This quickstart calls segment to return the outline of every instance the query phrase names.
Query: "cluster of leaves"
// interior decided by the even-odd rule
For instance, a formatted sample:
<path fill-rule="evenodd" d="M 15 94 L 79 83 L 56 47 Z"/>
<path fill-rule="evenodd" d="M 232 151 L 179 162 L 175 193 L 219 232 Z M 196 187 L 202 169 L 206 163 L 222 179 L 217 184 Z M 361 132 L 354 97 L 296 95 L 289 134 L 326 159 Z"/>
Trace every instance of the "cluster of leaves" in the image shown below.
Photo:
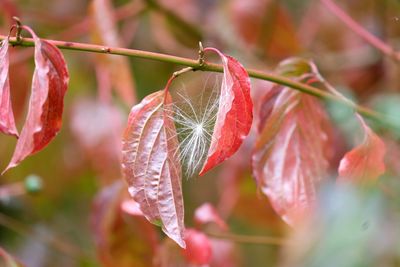
<path fill-rule="evenodd" d="M 42 40 L 27 26 L 23 26 L 33 37 L 35 44 L 35 68 L 32 80 L 32 91 L 28 109 L 28 114 L 20 135 L 17 133 L 11 101 L 9 78 L 9 39 L 2 40 L 0 51 L 0 92 L 1 98 L 0 115 L 0 128 L 1 132 L 17 137 L 18 141 L 13 155 L 11 161 L 3 173 L 9 169 L 18 165 L 24 159 L 28 156 L 37 152 L 44 148 L 55 136 L 61 130 L 63 108 L 64 104 L 64 96 L 68 86 L 69 76 L 65 60 L 59 49 L 50 43 Z"/>
<path fill-rule="evenodd" d="M 123 154 L 122 165 L 124 174 L 128 182 L 131 195 L 140 205 L 141 209 L 148 220 L 156 224 L 161 224 L 164 232 L 181 246 L 185 248 L 184 235 L 184 216 L 181 183 L 182 178 L 181 171 L 181 165 L 179 160 L 177 150 L 179 146 L 175 125 L 168 113 L 172 113 L 170 105 L 172 100 L 169 91 L 169 86 L 175 76 L 172 76 L 165 89 L 149 95 L 138 105 L 132 108 L 128 121 L 128 125 L 123 136 Z M 250 82 L 246 71 L 235 59 L 224 55 L 214 48 L 206 48 L 205 51 L 210 50 L 216 51 L 222 59 L 224 70 L 224 75 L 222 84 L 216 121 L 211 140 L 211 144 L 207 154 L 207 158 L 201 170 L 200 175 L 206 172 L 232 155 L 238 150 L 243 140 L 250 130 L 252 122 L 252 102 L 250 96 Z M 196 146 L 189 149 L 197 149 Z"/>
<path fill-rule="evenodd" d="M 269 198 L 274 209 L 287 223 L 294 225 L 303 217 L 310 214 L 316 204 L 319 184 L 329 175 L 330 162 L 334 153 L 333 128 L 327 113 L 316 98 L 285 87 L 276 85 L 267 90 L 260 103 L 258 121 L 256 142 L 252 158 L 253 172 L 258 186 Z M 123 156 L 122 163 L 124 174 L 129 186 L 129 192 L 140 207 L 144 215 L 150 222 L 160 225 L 166 234 L 184 248 L 184 217 L 181 179 L 181 163 L 179 157 L 179 142 L 174 123 L 170 104 L 172 100 L 169 91 L 170 84 L 175 76 L 169 80 L 165 89 L 147 96 L 140 104 L 132 108 L 123 140 Z M 239 148 L 245 136 L 249 133 L 253 119 L 249 77 L 241 65 L 233 58 L 225 55 L 213 48 L 206 48 L 205 51 L 216 51 L 222 59 L 224 72 L 215 124 L 206 160 L 199 174 L 201 175 L 233 155 Z M 365 183 L 376 180 L 384 171 L 383 159 L 386 147 L 379 138 L 366 124 L 361 116 L 357 114 L 365 136 L 364 141 L 341 159 L 339 169 L 339 182 L 351 181 Z M 308 83 L 325 83 L 312 62 L 298 58 L 286 60 L 279 65 L 277 73 Z M 188 149 L 197 150 L 196 144 Z M 192 125 L 196 131 L 198 125 Z"/>
<path fill-rule="evenodd" d="M 123 115 L 111 102 L 113 89 L 125 105 L 136 104 L 135 83 L 130 72 L 127 58 L 98 55 L 94 58 L 98 84 L 99 100 L 79 100 L 72 106 L 71 121 L 72 133 L 100 176 L 103 189 L 96 195 L 91 216 L 91 229 L 94 234 L 98 258 L 104 266 L 240 266 L 240 258 L 237 254 L 237 246 L 231 241 L 222 241 L 211 236 L 209 229 L 228 234 L 230 228 L 224 220 L 234 207 L 237 217 L 251 217 L 260 225 L 261 208 L 265 208 L 266 217 L 280 225 L 270 208 L 285 222 L 299 231 L 292 241 L 305 249 L 287 247 L 282 252 L 292 256 L 282 261 L 282 266 L 306 266 L 315 259 L 306 258 L 309 252 L 322 255 L 331 248 L 329 235 L 325 240 L 321 232 L 316 233 L 307 241 L 306 237 L 316 225 L 328 233 L 331 226 L 341 234 L 348 225 L 329 221 L 334 217 L 348 218 L 350 224 L 354 218 L 343 209 L 323 211 L 325 206 L 346 205 L 334 198 L 351 199 L 350 214 L 364 209 L 361 203 L 364 199 L 373 206 L 376 199 L 358 195 L 357 191 L 341 189 L 344 183 L 359 187 L 372 184 L 385 172 L 384 156 L 386 151 L 384 143 L 361 116 L 352 110 L 350 112 L 364 138 L 349 151 L 338 151 L 337 142 L 338 132 L 322 100 L 282 85 L 253 82 L 251 88 L 248 73 L 238 61 L 214 48 L 206 48 L 203 52 L 215 52 L 222 61 L 223 72 L 216 102 L 206 106 L 200 118 L 189 118 L 198 115 L 195 109 L 188 115 L 185 110 L 177 108 L 171 89 L 175 74 L 169 79 L 164 89 L 148 95 L 131 109 L 120 145 Z M 37 37 L 30 28 L 23 26 L 35 39 L 35 68 L 27 117 L 19 135 L 11 105 L 9 78 L 9 44 L 7 39 L 2 42 L 0 53 L 0 132 L 18 137 L 14 154 L 6 170 L 15 166 L 28 156 L 43 149 L 60 130 L 65 94 L 68 82 L 68 73 L 62 53 L 50 43 Z M 235 1 L 228 2 L 233 23 L 244 44 L 260 52 L 281 59 L 300 50 L 287 10 L 272 1 Z M 184 200 L 185 190 L 182 180 L 185 167 L 188 174 L 205 175 L 220 164 L 220 205 L 205 204 L 195 209 L 193 217 L 185 220 Z M 94 23 L 91 39 L 109 46 L 125 46 L 116 26 L 111 0 L 94 0 L 88 11 Z M 346 103 L 352 103 L 329 85 L 322 76 L 313 62 L 302 58 L 288 58 L 279 64 L 274 73 L 293 80 L 318 87 L 335 95 Z M 176 24 L 181 23 L 175 18 L 161 23 L 158 17 L 151 21 L 160 22 L 160 27 L 155 27 L 154 36 L 162 40 L 159 46 L 169 51 L 186 53 L 192 44 L 191 38 L 200 38 L 189 26 L 183 39 Z M 267 41 L 263 28 L 266 24 L 280 25 L 279 36 L 273 34 Z M 255 14 L 247 11 L 266 9 L 276 14 L 271 21 Z M 0 257 L 7 266 L 20 266 L 0 248 Z M 334 179 L 337 185 L 330 187 L 327 195 L 320 187 Z M 166 26 L 174 36 L 169 43 L 161 31 Z M 362 214 L 363 218 L 377 216 L 376 206 Z M 268 198 L 255 201 L 254 193 L 257 189 Z M 122 173 L 129 187 L 120 181 L 120 159 L 122 163 Z M 152 7 L 164 12 L 163 7 L 152 1 L 148 1 Z M 159 238 L 157 225 L 169 238 Z M 238 190 L 251 192 L 251 197 L 239 195 Z M 189 21 L 195 18 L 182 11 L 182 16 Z M 211 201 L 202 190 L 202 201 Z M 373 240 L 376 232 L 362 239 Z M 182 96 L 192 109 L 191 99 Z M 312 251 L 319 244 L 324 244 L 320 250 Z M 188 221 L 193 221 L 195 226 L 186 227 Z M 88 121 L 94 122 L 95 127 L 88 127 Z M 392 224 L 389 230 L 397 233 Z M 184 161 L 197 161 L 191 165 Z M 236 205 L 239 198 L 243 201 Z"/>
<path fill-rule="evenodd" d="M 13 136 L 18 139 L 14 153 L 9 164 L 3 172 L 3 174 L 9 169 L 16 166 L 27 157 L 43 149 L 56 135 L 61 130 L 64 101 L 64 97 L 68 86 L 69 76 L 66 63 L 62 54 L 58 48 L 49 42 L 42 40 L 27 26 L 22 26 L 22 28 L 31 34 L 35 43 L 34 59 L 35 63 L 35 69 L 33 74 L 32 83 L 31 95 L 29 103 L 27 117 L 19 135 L 16 125 L 11 100 L 9 77 L 9 38 L 2 41 L 0 45 L 0 131 L 5 134 Z M 0 260 L 3 266 L 23 266 L 0 248 Z"/>

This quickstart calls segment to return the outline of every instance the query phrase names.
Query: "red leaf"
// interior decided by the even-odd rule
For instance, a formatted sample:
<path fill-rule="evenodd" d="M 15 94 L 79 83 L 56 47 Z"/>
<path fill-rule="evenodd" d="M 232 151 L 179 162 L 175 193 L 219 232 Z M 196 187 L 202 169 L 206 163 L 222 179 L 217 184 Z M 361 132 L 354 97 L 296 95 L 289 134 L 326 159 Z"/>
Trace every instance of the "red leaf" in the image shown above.
<path fill-rule="evenodd" d="M 214 51 L 221 57 L 223 65 L 224 72 L 218 111 L 211 142 L 206 161 L 200 173 L 201 176 L 206 172 L 231 156 L 238 150 L 244 139 L 248 134 L 252 125 L 253 115 L 252 111 L 253 107 L 252 101 L 250 95 L 250 80 L 246 71 L 238 61 L 230 56 L 226 56 L 214 48 L 206 48 L 205 51 Z"/>
<path fill-rule="evenodd" d="M 0 247 L 0 266 L 5 267 L 23 267 L 24 265 L 22 264 Z"/>
<path fill-rule="evenodd" d="M 252 157 L 253 172 L 259 187 L 269 198 L 274 209 L 287 223 L 292 224 L 300 217 L 309 212 L 314 205 L 316 198 L 316 192 L 318 185 L 328 172 L 329 161 L 332 156 L 331 124 L 325 111 L 316 98 L 288 88 L 277 87 L 269 90 L 280 90 L 278 95 L 274 92 L 267 92 L 268 99 L 264 99 L 264 104 L 261 108 L 261 115 L 266 117 L 259 120 L 264 124 L 260 126 L 261 131 L 255 146 L 254 153 Z M 290 66 L 294 63 L 289 61 Z"/>
<path fill-rule="evenodd" d="M 9 169 L 18 165 L 24 159 L 28 156 L 43 149 L 55 136 L 59 132 L 62 123 L 63 103 L 64 96 L 68 86 L 69 76 L 66 64 L 63 56 L 59 49 L 50 43 L 39 39 L 33 31 L 27 27 L 23 27 L 32 34 L 35 44 L 35 69 L 32 84 L 32 90 L 27 117 L 19 138 L 13 155 L 11 161 L 3 173 Z"/>
<path fill-rule="evenodd" d="M 127 192 L 124 182 L 120 180 L 106 187 L 96 195 L 91 215 L 91 228 L 93 232 L 98 257 L 102 263 L 102 266 L 109 267 L 117 266 L 121 267 L 140 266 L 151 266 L 152 260 L 158 245 L 158 235 L 155 227 L 149 224 L 143 216 L 127 214 L 122 208 L 122 204 L 130 198 Z"/>
<path fill-rule="evenodd" d="M 0 52 L 0 132 L 18 137 L 18 133 L 16 127 L 12 107 L 10 94 L 9 73 L 9 43 L 7 38 L 1 43 Z"/>
<path fill-rule="evenodd" d="M 194 219 L 197 224 L 202 225 L 209 223 L 214 223 L 218 225 L 221 229 L 225 230 L 229 229 L 227 225 L 222 219 L 219 215 L 214 207 L 209 203 L 205 203 L 195 210 Z"/>
<path fill-rule="evenodd" d="M 367 182 L 374 181 L 385 172 L 384 156 L 386 150 L 385 145 L 381 139 L 370 129 L 361 116 L 357 114 L 357 117 L 363 128 L 365 135 L 363 143 L 354 148 L 346 154 L 340 162 L 339 169 L 339 175 L 338 182 L 346 182 L 350 181 L 363 183 Z"/>
<path fill-rule="evenodd" d="M 194 229 L 187 229 L 185 232 L 186 249 L 182 251 L 184 255 L 188 262 L 193 264 L 202 265 L 207 264 L 211 261 L 212 253 L 212 249 L 210 241 L 207 236 L 203 233 Z"/>
<path fill-rule="evenodd" d="M 149 221 L 155 224 L 162 224 L 163 231 L 172 239 L 178 243 L 181 247 L 185 247 L 184 236 L 184 215 L 181 180 L 181 166 L 176 151 L 178 147 L 178 141 L 175 126 L 168 115 L 167 107 L 171 100 L 167 87 L 165 91 L 159 91 L 152 94 L 143 99 L 141 103 L 133 107 L 130 113 L 127 127 L 124 132 L 122 154 L 123 152 L 122 166 L 124 175 L 129 185 L 129 191 L 134 200 L 138 202 L 143 213 Z"/>

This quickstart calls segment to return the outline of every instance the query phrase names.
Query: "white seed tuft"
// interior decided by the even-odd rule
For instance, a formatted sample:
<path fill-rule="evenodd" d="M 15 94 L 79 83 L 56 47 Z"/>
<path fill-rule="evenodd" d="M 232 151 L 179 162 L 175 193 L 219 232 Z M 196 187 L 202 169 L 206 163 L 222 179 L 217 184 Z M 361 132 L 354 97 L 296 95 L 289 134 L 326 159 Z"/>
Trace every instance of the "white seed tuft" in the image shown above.
<path fill-rule="evenodd" d="M 186 176 L 190 177 L 200 170 L 206 158 L 209 146 L 211 142 L 213 128 L 215 122 L 219 104 L 217 91 L 214 88 L 207 99 L 207 103 L 204 103 L 204 92 L 197 98 L 199 103 L 195 103 L 187 94 L 186 89 L 183 94 L 178 93 L 178 95 L 181 100 L 173 104 L 173 114 L 171 118 L 173 119 L 177 127 L 177 133 L 179 141 L 179 147 L 176 153 L 179 153 L 179 158 L 184 169 Z"/>

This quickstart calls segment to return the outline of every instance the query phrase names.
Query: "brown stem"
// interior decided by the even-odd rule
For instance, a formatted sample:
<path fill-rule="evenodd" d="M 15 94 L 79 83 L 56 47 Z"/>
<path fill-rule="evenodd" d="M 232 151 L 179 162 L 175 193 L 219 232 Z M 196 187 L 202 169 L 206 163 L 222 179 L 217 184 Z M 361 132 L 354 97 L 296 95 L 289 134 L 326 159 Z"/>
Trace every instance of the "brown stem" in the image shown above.
<path fill-rule="evenodd" d="M 134 57 L 171 63 L 179 65 L 191 67 L 197 70 L 216 72 L 223 72 L 223 67 L 219 64 L 208 63 L 200 64 L 199 60 L 195 60 L 171 55 L 139 50 L 116 47 L 110 47 L 99 45 L 52 40 L 44 39 L 61 49 L 99 53 L 110 54 Z M 399 126 L 394 124 L 387 118 L 381 114 L 359 105 L 345 101 L 341 97 L 303 83 L 295 81 L 283 76 L 252 69 L 246 69 L 250 77 L 269 81 L 286 86 L 328 101 L 333 101 L 350 107 L 365 117 L 370 119 L 392 129 L 400 130 Z M 34 46 L 34 42 L 32 38 L 24 38 L 19 44 L 15 38 L 9 38 L 10 44 L 29 47 Z M 0 41 L 5 39 L 8 37 L 0 34 Z"/>
<path fill-rule="evenodd" d="M 182 69 L 178 71 L 175 71 L 173 74 L 173 75 L 175 78 L 187 72 L 190 72 L 196 70 L 192 67 L 187 67 Z"/>
<path fill-rule="evenodd" d="M 325 6 L 349 28 L 355 33 L 365 40 L 371 45 L 384 54 L 396 60 L 396 61 L 400 61 L 400 52 L 395 51 L 392 47 L 369 32 L 352 18 L 344 11 L 337 5 L 331 0 L 321 0 L 324 6 Z"/>
<path fill-rule="evenodd" d="M 262 236 L 253 236 L 247 235 L 237 234 L 222 232 L 212 232 L 206 231 L 205 233 L 209 236 L 214 238 L 221 239 L 229 240 L 234 242 L 243 243 L 253 244 L 266 245 L 275 245 L 280 246 L 285 245 L 290 243 L 286 240 L 286 239 L 278 237 Z"/>

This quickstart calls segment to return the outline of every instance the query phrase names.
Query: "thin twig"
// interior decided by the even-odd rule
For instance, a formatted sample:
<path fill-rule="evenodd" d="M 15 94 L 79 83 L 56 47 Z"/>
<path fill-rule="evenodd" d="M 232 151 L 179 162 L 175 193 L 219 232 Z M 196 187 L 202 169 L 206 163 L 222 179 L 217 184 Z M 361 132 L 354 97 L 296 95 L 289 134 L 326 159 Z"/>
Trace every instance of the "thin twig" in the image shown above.
<path fill-rule="evenodd" d="M 392 47 L 380 39 L 378 38 L 368 31 L 362 26 L 352 18 L 343 10 L 331 0 L 321 0 L 324 6 L 328 8 L 328 9 L 354 32 L 375 48 L 380 51 L 387 56 L 392 58 L 396 60 L 396 61 L 400 61 L 400 52 L 395 51 Z"/>
<path fill-rule="evenodd" d="M 223 72 L 223 68 L 221 64 L 205 63 L 201 65 L 198 60 L 190 59 L 171 55 L 139 50 L 116 47 L 111 47 L 100 45 L 44 39 L 61 49 L 80 51 L 99 53 L 118 55 L 147 59 L 171 63 L 179 65 L 191 67 L 197 70 L 216 72 Z M 332 94 L 328 92 L 306 84 L 292 80 L 286 77 L 253 69 L 246 69 L 250 77 L 269 81 L 289 87 L 325 100 L 332 101 L 348 106 L 352 108 L 361 115 L 385 126 L 396 130 L 400 130 L 399 125 L 394 125 L 391 121 L 381 114 L 365 107 L 344 101 L 341 97 Z M 19 44 L 15 38 L 10 38 L 9 40 L 12 45 L 16 45 L 28 47 L 34 46 L 34 42 L 32 38 L 24 38 Z M 8 37 L 0 34 L 0 41 L 5 39 Z"/>
<path fill-rule="evenodd" d="M 209 236 L 214 238 L 221 239 L 229 240 L 234 242 L 251 244 L 266 245 L 275 245 L 280 246 L 285 245 L 289 243 L 289 241 L 283 238 L 278 237 L 262 236 L 255 236 L 239 234 L 228 233 L 220 232 L 212 232 L 206 231 L 205 233 Z"/>
<path fill-rule="evenodd" d="M 202 38 L 202 31 L 195 25 L 188 22 L 176 14 L 172 11 L 160 4 L 155 0 L 144 0 L 148 7 L 158 12 L 167 18 L 172 23 L 176 25 L 185 32 L 193 37 L 194 40 L 201 40 Z"/>
<path fill-rule="evenodd" d="M 55 237 L 38 233 L 33 229 L 14 219 L 3 213 L 0 213 L 0 225 L 1 225 L 23 236 L 33 236 L 49 246 L 57 250 L 62 253 L 71 257 L 72 258 L 77 258 L 81 257 L 83 253 L 81 249 L 76 247 L 71 243 L 67 243 L 59 238 L 60 237 Z"/>

